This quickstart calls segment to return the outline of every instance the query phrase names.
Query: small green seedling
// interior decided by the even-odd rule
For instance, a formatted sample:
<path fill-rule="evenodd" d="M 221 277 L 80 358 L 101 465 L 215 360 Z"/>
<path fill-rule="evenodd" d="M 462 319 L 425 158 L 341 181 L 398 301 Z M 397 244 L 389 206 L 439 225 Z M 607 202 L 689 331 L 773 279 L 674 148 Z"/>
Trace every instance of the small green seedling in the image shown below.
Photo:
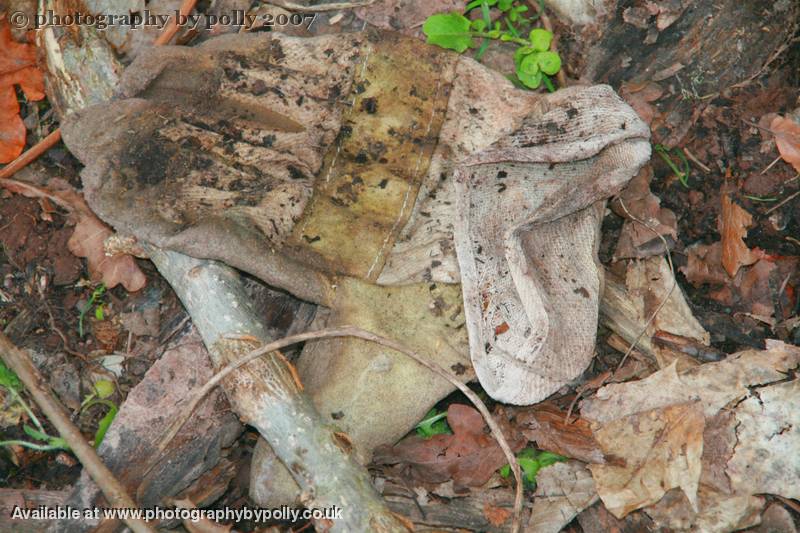
<path fill-rule="evenodd" d="M 557 454 L 546 451 L 540 451 L 530 447 L 524 449 L 516 455 L 523 477 L 523 482 L 526 488 L 530 489 L 534 489 L 536 485 L 536 478 L 537 474 L 540 469 L 551 465 L 557 462 L 565 461 L 566 458 Z M 507 464 L 501 468 L 499 472 L 502 477 L 507 478 L 511 475 L 511 466 Z"/>
<path fill-rule="evenodd" d="M 435 408 L 430 410 L 422 421 L 415 426 L 417 434 L 423 438 L 427 439 L 435 435 L 444 434 L 453 434 L 446 420 L 447 414 L 446 412 L 438 412 Z"/>
<path fill-rule="evenodd" d="M 87 396 L 82 403 L 80 410 L 82 412 L 97 404 L 103 405 L 107 407 L 108 411 L 104 417 L 99 421 L 94 440 L 94 448 L 99 447 L 108 429 L 116 416 L 118 412 L 118 406 L 113 402 L 107 399 L 115 392 L 115 386 L 111 381 L 105 380 L 98 380 L 94 385 L 94 391 Z"/>
<path fill-rule="evenodd" d="M 27 424 L 23 425 L 23 431 L 34 440 L 41 441 L 42 443 L 31 442 L 23 440 L 10 440 L 0 441 L 0 446 L 10 446 L 17 445 L 40 451 L 69 450 L 69 447 L 62 437 L 55 437 L 46 433 L 42 425 L 23 398 L 20 394 L 22 388 L 22 384 L 17 375 L 0 360 L 0 385 L 8 390 L 13 400 L 20 404 L 30 419 L 36 427 L 32 427 Z"/>
<path fill-rule="evenodd" d="M 689 163 L 684 153 L 681 149 L 677 148 L 671 150 L 660 144 L 654 145 L 654 149 L 661 157 L 670 168 L 683 186 L 684 188 L 689 188 L 688 179 L 689 179 L 690 171 Z M 681 161 L 682 170 L 678 168 L 677 164 L 672 160 L 672 151 L 676 154 Z"/>
<path fill-rule="evenodd" d="M 82 339 L 85 336 L 83 324 L 86 313 L 95 305 L 94 315 L 97 320 L 104 320 L 104 309 L 103 296 L 106 291 L 106 286 L 101 282 L 93 291 L 89 299 L 86 304 L 80 312 L 78 325 L 79 335 Z"/>
<path fill-rule="evenodd" d="M 498 40 L 519 45 L 514 55 L 515 69 L 514 81 L 529 89 L 537 89 L 543 84 L 552 92 L 555 88 L 550 77 L 556 74 L 561 68 L 561 58 L 557 53 L 550 50 L 553 35 L 550 31 L 540 28 L 533 28 L 533 23 L 539 15 L 527 16 L 528 7 L 514 0 L 474 0 L 467 3 L 464 14 L 455 12 L 435 14 L 429 17 L 423 25 L 423 31 L 427 37 L 427 42 L 462 53 L 469 48 L 479 47 L 475 59 L 481 59 L 490 40 Z M 473 20 L 464 15 L 479 7 L 481 11 L 481 17 Z M 495 9 L 500 14 L 493 19 L 491 10 Z M 540 12 L 545 8 L 540 0 Z"/>

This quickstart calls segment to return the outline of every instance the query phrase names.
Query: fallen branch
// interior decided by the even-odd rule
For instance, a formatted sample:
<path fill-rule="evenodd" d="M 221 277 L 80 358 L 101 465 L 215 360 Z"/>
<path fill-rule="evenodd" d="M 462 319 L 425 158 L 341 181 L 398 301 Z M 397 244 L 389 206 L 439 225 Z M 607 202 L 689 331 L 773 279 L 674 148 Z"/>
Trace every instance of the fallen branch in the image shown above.
<path fill-rule="evenodd" d="M 117 508 L 134 508 L 138 507 L 122 485 L 100 459 L 95 450 L 72 422 L 64 409 L 48 389 L 45 379 L 34 366 L 25 352 L 14 345 L 4 334 L 0 332 L 0 356 L 10 369 L 16 373 L 42 411 L 71 449 L 91 477 L 102 491 L 111 506 Z M 153 529 L 142 519 L 127 517 L 124 522 L 136 533 L 155 533 Z"/>
<path fill-rule="evenodd" d="M 178 253 L 147 246 L 147 252 L 161 274 L 170 284 L 183 303 L 204 341 L 215 367 L 222 368 L 235 364 L 263 344 L 268 353 L 261 353 L 246 365 L 240 364 L 237 372 L 228 371 L 219 379 L 234 410 L 244 422 L 256 428 L 288 470 L 300 489 L 300 502 L 310 508 L 340 508 L 344 514 L 342 520 L 317 524 L 324 530 L 334 532 L 366 531 L 381 532 L 407 532 L 407 527 L 401 518 L 393 514 L 373 487 L 368 472 L 353 457 L 347 438 L 322 419 L 307 394 L 302 391 L 285 359 L 277 355 L 264 326 L 258 319 L 239 275 L 234 269 L 216 261 L 200 260 Z"/>
<path fill-rule="evenodd" d="M 344 326 L 297 334 L 269 343 L 254 350 L 235 361 L 229 363 L 223 368 L 198 391 L 183 410 L 157 447 L 163 451 L 171 440 L 190 417 L 196 407 L 205 395 L 231 374 L 252 361 L 271 353 L 290 345 L 316 339 L 340 337 L 354 337 L 376 343 L 402 353 L 453 384 L 472 402 L 482 415 L 511 466 L 516 482 L 516 489 L 512 532 L 519 531 L 520 519 L 522 507 L 523 486 L 519 466 L 508 442 L 483 401 L 468 387 L 450 372 L 400 343 L 354 326 Z M 238 336 L 228 336 L 228 339 L 249 340 L 249 338 Z"/>

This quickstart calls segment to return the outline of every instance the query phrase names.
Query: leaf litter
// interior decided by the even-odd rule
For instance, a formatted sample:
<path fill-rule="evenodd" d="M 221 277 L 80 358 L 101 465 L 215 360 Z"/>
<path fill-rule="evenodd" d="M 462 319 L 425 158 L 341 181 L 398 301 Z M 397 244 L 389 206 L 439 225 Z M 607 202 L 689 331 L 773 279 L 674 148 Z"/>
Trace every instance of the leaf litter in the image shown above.
<path fill-rule="evenodd" d="M 642 515 L 632 510 L 644 508 L 656 523 L 670 528 L 721 531 L 754 525 L 765 503 L 762 492 L 796 498 L 797 481 L 791 460 L 797 449 L 798 381 L 786 381 L 797 366 L 797 356 L 788 345 L 770 342 L 764 351 L 751 350 L 734 354 L 719 363 L 709 363 L 687 370 L 673 364 L 641 380 L 605 386 L 582 406 L 580 418 L 560 419 L 566 411 L 555 404 L 542 404 L 516 414 L 513 427 L 503 427 L 525 437 L 515 440 L 515 450 L 523 448 L 525 440 L 591 464 L 590 470 L 580 461 L 555 464 L 541 471 L 528 527 L 535 531 L 559 530 L 600 495 L 615 515 Z M 746 244 L 748 229 L 754 228 L 753 209 L 732 192 L 720 196 L 720 242 L 688 248 L 688 265 L 682 269 L 691 283 L 716 285 L 710 297 L 761 318 L 780 317 L 770 291 L 797 267 L 794 258 L 768 254 Z M 479 415 L 467 406 L 448 408 L 448 420 L 455 433 L 426 439 L 408 437 L 387 451 L 388 463 L 397 461 L 411 472 L 411 480 L 425 483 L 458 480 L 459 490 L 486 485 L 505 460 L 497 458 Z M 144 282 L 128 267 L 103 267 L 102 242 L 110 231 L 89 221 L 81 227 L 80 218 L 70 248 L 87 257 L 94 275 L 110 284 L 117 282 L 130 289 Z M 649 188 L 630 189 L 628 203 L 634 213 L 659 227 L 660 233 L 677 241 L 676 223 Z M 797 123 L 788 117 L 774 117 L 769 124 L 782 159 L 800 172 Z M 628 222 L 626 245 L 621 237 L 616 258 L 645 257 L 665 251 L 647 231 Z M 630 102 L 649 122 L 661 119 L 656 104 L 664 90 L 652 83 L 625 91 L 641 102 Z M 643 16 L 656 18 L 656 28 L 663 31 L 682 11 L 652 5 Z M 415 2 L 377 2 L 373 18 L 393 27 L 390 9 Z M 507 522 L 506 508 L 487 504 L 482 513 L 496 526 Z M 413 30 L 426 16 L 404 11 L 403 25 Z M 772 508 L 785 509 L 773 503 L 761 518 L 766 521 Z"/>

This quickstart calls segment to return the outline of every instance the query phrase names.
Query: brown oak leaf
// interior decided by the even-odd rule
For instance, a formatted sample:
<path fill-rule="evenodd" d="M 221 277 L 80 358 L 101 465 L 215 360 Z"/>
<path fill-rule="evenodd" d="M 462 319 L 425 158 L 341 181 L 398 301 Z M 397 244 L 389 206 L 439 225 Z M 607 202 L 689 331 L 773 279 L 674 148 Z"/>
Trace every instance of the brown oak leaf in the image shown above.
<path fill-rule="evenodd" d="M 770 127 L 775 136 L 776 145 L 781 156 L 786 162 L 792 164 L 796 171 L 800 172 L 800 124 L 788 118 L 778 116 L 773 118 Z"/>
<path fill-rule="evenodd" d="M 0 163 L 8 163 L 17 157 L 22 151 L 25 145 L 26 130 L 22 120 L 19 115 L 19 106 L 15 89 L 15 85 L 19 85 L 28 100 L 35 101 L 43 99 L 45 95 L 42 72 L 36 66 L 36 54 L 35 47 L 29 44 L 19 43 L 13 40 L 9 25 L 3 15 L 0 19 Z"/>
<path fill-rule="evenodd" d="M 763 251 L 756 249 L 752 250 L 748 248 L 743 239 L 747 236 L 747 229 L 752 223 L 752 216 L 745 210 L 733 202 L 729 195 L 723 195 L 721 214 L 719 221 L 719 227 L 721 235 L 722 249 L 722 264 L 731 278 L 735 276 L 740 267 L 753 264 L 763 256 Z"/>

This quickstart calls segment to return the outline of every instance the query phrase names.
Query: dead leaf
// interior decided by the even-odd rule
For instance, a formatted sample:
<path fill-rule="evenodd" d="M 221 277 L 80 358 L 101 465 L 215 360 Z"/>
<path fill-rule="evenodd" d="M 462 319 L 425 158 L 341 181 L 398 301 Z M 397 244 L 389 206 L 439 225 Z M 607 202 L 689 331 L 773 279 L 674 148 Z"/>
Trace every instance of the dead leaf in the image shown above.
<path fill-rule="evenodd" d="M 719 241 L 709 245 L 700 244 L 692 245 L 686 249 L 687 255 L 687 265 L 679 268 L 679 271 L 683 273 L 689 282 L 696 286 L 706 283 L 714 285 L 722 285 L 727 283 L 730 279 L 722 266 L 722 245 Z"/>
<path fill-rule="evenodd" d="M 797 498 L 800 490 L 800 474 L 795 466 L 796 450 L 800 445 L 800 381 L 795 380 L 767 386 L 762 385 L 784 380 L 790 371 L 800 366 L 800 348 L 769 339 L 765 351 L 750 350 L 731 355 L 725 361 L 705 364 L 678 374 L 673 365 L 637 382 L 609 385 L 599 390 L 595 398 L 584 402 L 581 414 L 591 420 L 594 434 L 606 454 L 622 455 L 630 468 L 632 459 L 639 470 L 614 470 L 606 465 L 592 466 L 599 495 L 614 514 L 651 503 L 659 489 L 652 484 L 652 478 L 663 480 L 666 488 L 680 486 L 667 482 L 680 465 L 674 462 L 683 454 L 690 490 L 695 482 L 693 468 L 700 463 L 701 490 L 696 499 L 681 485 L 688 499 L 685 508 L 654 511 L 651 516 L 662 515 L 662 520 L 674 529 L 728 531 L 753 524 L 753 517 L 764 501 L 752 495 L 756 493 L 774 493 Z M 689 417 L 699 434 L 686 434 L 682 448 L 674 449 L 680 439 L 680 429 L 674 426 L 679 415 L 666 411 L 675 407 L 683 409 L 688 405 L 697 407 L 698 420 Z M 649 444 L 647 432 L 660 428 L 659 444 L 641 461 L 640 450 Z M 702 440 L 702 454 L 697 462 L 693 454 L 699 436 Z M 664 445 L 674 453 L 666 465 Z M 647 490 L 631 490 L 632 484 L 641 482 Z M 732 418 L 721 409 L 735 405 Z M 666 504 L 668 496 L 664 496 L 655 509 Z M 646 475 L 651 482 L 639 480 Z M 681 505 L 678 500 L 669 505 Z"/>
<path fill-rule="evenodd" d="M 666 250 L 663 242 L 659 235 L 663 236 L 669 245 L 677 240 L 677 219 L 673 211 L 660 207 L 660 199 L 651 192 L 650 185 L 653 175 L 652 166 L 646 165 L 628 184 L 620 195 L 620 199 L 612 202 L 611 206 L 615 213 L 626 219 L 614 252 L 614 260 L 633 258 L 641 258 L 663 254 Z M 639 220 L 631 220 L 631 215 Z"/>
<path fill-rule="evenodd" d="M 395 31 L 419 29 L 426 19 L 430 16 L 437 13 L 455 11 L 462 12 L 465 4 L 460 0 L 380 0 L 367 7 L 359 8 L 354 11 L 357 17 L 376 27 Z"/>
<path fill-rule="evenodd" d="M 728 194 L 722 196 L 722 206 L 719 224 L 722 246 L 722 264 L 731 278 L 735 276 L 741 266 L 754 264 L 764 254 L 759 250 L 750 250 L 744 242 L 744 238 L 747 234 L 747 229 L 752 223 L 752 216 L 742 208 L 733 202 Z"/>
<path fill-rule="evenodd" d="M 775 141 L 779 152 L 784 161 L 792 165 L 798 173 L 800 170 L 800 124 L 789 118 L 777 116 L 771 121 L 770 128 L 775 136 Z"/>
<path fill-rule="evenodd" d="M 49 181 L 47 189 L 39 187 L 23 182 L 10 179 L 3 180 L 3 188 L 15 193 L 34 198 L 47 198 L 72 213 L 78 219 L 74 231 L 67 244 L 68 249 L 76 256 L 86 258 L 90 274 L 94 280 L 104 282 L 107 288 L 112 288 L 121 283 L 130 293 L 142 289 L 146 283 L 146 278 L 135 262 L 132 256 L 120 254 L 109 257 L 105 255 L 104 240 L 114 232 L 98 218 L 89 207 L 81 194 L 65 181 L 55 177 Z"/>
<path fill-rule="evenodd" d="M 658 100 L 663 94 L 663 89 L 655 82 L 649 81 L 644 83 L 623 83 L 620 89 L 620 95 L 636 112 L 648 125 L 651 125 L 655 117 L 661 114 L 652 103 Z"/>
<path fill-rule="evenodd" d="M 160 315 L 158 307 L 148 307 L 143 310 L 119 314 L 120 320 L 124 328 L 135 336 L 146 336 L 157 337 L 160 331 L 159 327 Z"/>
<path fill-rule="evenodd" d="M 705 345 L 710 344 L 710 335 L 695 318 L 679 286 L 675 286 L 675 279 L 665 258 L 660 256 L 655 256 L 639 261 L 631 261 L 627 264 L 625 283 L 628 293 L 637 306 L 638 317 L 643 324 L 658 310 L 658 313 L 649 326 L 648 331 L 651 335 L 660 330 L 698 341 Z"/>
<path fill-rule="evenodd" d="M 486 518 L 493 526 L 498 527 L 505 523 L 512 514 L 511 510 L 501 507 L 495 506 L 487 502 L 483 509 L 483 513 Z"/>
<path fill-rule="evenodd" d="M 592 435 L 588 420 L 572 416 L 569 423 L 566 422 L 566 413 L 550 402 L 543 402 L 516 414 L 516 421 L 523 434 L 527 439 L 536 443 L 539 449 L 550 451 L 585 462 L 598 463 L 604 463 L 605 459 L 602 451 Z"/>
<path fill-rule="evenodd" d="M 794 499 L 800 498 L 800 469 L 798 465 L 798 451 L 800 447 L 800 378 L 756 389 L 751 396 L 738 404 L 735 411 L 737 444 L 732 458 L 728 463 L 727 473 L 734 491 L 747 494 L 764 493 L 775 494 Z"/>
<path fill-rule="evenodd" d="M 86 258 L 90 275 L 94 281 L 102 281 L 109 289 L 121 283 L 127 291 L 134 292 L 143 288 L 146 283 L 146 278 L 135 262 L 133 257 L 129 255 L 106 256 L 104 246 L 104 242 L 107 237 L 113 235 L 113 231 L 93 214 L 80 213 L 74 232 L 68 243 L 69 250 L 77 256 Z"/>
<path fill-rule="evenodd" d="M 702 405 L 697 401 L 637 413 L 602 424 L 598 424 L 594 434 L 606 454 L 623 457 L 627 463 L 623 466 L 594 464 L 589 466 L 595 481 L 596 489 L 606 508 L 617 517 L 621 518 L 632 511 L 657 502 L 670 488 L 680 488 L 695 508 L 701 468 L 702 436 L 705 422 Z"/>
<path fill-rule="evenodd" d="M 761 524 L 749 532 L 752 533 L 772 533 L 776 532 L 785 533 L 798 533 L 791 514 L 785 507 L 777 503 L 772 503 L 762 515 Z"/>
<path fill-rule="evenodd" d="M 570 461 L 563 463 L 556 463 L 547 468 L 540 470 L 537 476 L 537 486 L 530 519 L 525 530 L 538 533 L 558 533 L 579 513 L 596 502 L 598 498 L 591 473 L 585 465 L 578 461 Z"/>
<path fill-rule="evenodd" d="M 685 495 L 680 490 L 672 490 L 666 493 L 660 501 L 644 510 L 655 522 L 654 532 L 663 530 L 711 533 L 726 533 L 743 529 L 755 525 L 764 506 L 764 499 L 756 496 L 727 494 L 710 489 L 701 484 L 698 494 L 698 511 L 693 510 Z"/>
<path fill-rule="evenodd" d="M 481 486 L 489 480 L 495 471 L 507 463 L 505 456 L 491 434 L 485 431 L 485 423 L 479 412 L 471 407 L 459 404 L 452 404 L 448 409 L 447 421 L 453 431 L 453 435 L 435 435 L 427 440 L 417 435 L 405 438 L 396 445 L 379 447 L 375 452 L 373 462 L 380 464 L 402 464 L 408 466 L 412 477 L 421 482 L 440 483 L 452 479 L 456 486 L 471 487 Z M 513 450 L 518 451 L 526 442 L 518 437 L 508 440 Z M 504 431 L 508 439 L 510 433 Z"/>
<path fill-rule="evenodd" d="M 680 404 L 690 401 L 700 401 L 706 417 L 714 417 L 721 408 L 732 402 L 746 397 L 751 387 L 784 379 L 786 372 L 800 365 L 800 348 L 777 341 L 768 341 L 768 350 L 747 350 L 730 355 L 726 360 L 714 363 L 707 363 L 678 374 L 674 364 L 638 381 L 607 385 L 599 390 L 593 398 L 583 401 L 580 414 L 592 422 L 604 423 L 637 413 L 666 406 Z"/>
<path fill-rule="evenodd" d="M 8 163 L 17 157 L 22 151 L 25 145 L 26 129 L 19 115 L 19 107 L 14 86 L 19 85 L 28 100 L 35 101 L 43 99 L 45 95 L 42 72 L 36 67 L 36 50 L 34 46 L 14 41 L 7 20 L 3 15 L 0 19 L 0 163 Z"/>

